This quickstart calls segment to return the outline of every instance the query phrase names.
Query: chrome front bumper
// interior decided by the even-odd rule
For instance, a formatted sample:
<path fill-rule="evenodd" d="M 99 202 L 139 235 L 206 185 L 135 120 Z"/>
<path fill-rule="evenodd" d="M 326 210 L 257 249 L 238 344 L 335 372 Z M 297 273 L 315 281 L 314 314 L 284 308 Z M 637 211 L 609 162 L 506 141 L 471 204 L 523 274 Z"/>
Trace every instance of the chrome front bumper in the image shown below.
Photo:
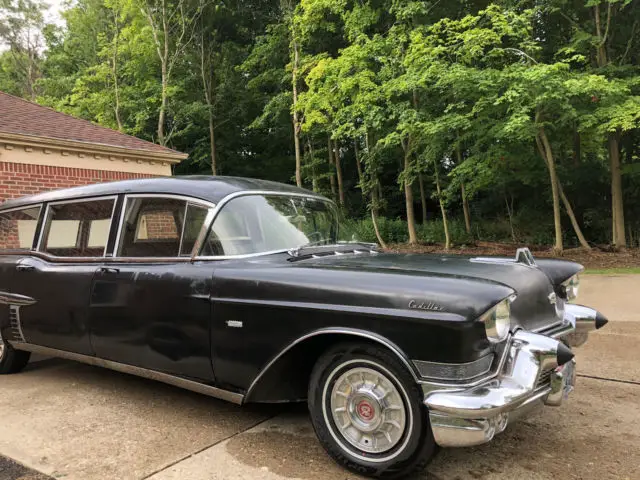
<path fill-rule="evenodd" d="M 606 324 L 606 319 L 595 310 L 577 305 L 566 305 L 563 324 L 547 335 L 519 330 L 512 335 L 496 374 L 487 380 L 478 384 L 455 388 L 425 388 L 424 404 L 429 410 L 431 426 L 436 443 L 444 447 L 472 446 L 488 442 L 517 418 L 537 407 L 544 405 L 559 406 L 575 386 L 575 363 L 572 353 L 566 345 L 579 345 L 585 342 L 589 332 Z"/>

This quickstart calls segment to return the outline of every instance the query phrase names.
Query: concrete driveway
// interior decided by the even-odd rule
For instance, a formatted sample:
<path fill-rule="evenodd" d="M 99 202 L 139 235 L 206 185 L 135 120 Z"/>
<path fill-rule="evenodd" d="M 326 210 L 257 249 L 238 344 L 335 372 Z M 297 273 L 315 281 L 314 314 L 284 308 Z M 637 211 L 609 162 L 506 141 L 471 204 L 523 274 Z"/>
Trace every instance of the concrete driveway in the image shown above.
<path fill-rule="evenodd" d="M 0 378 L 0 454 L 44 474 L 70 480 L 119 479 L 177 480 L 304 479 L 350 479 L 357 478 L 335 465 L 317 443 L 304 406 L 255 406 L 239 407 L 173 387 L 101 369 L 54 359 L 33 362 L 24 373 Z M 546 479 L 565 478 L 588 479 L 640 479 L 640 311 L 639 306 L 640 275 L 596 276 L 584 275 L 580 301 L 603 311 L 612 320 L 604 330 L 591 336 L 588 344 L 577 350 L 579 375 L 577 388 L 569 402 L 560 408 L 549 408 L 514 425 L 488 445 L 474 448 L 443 450 L 419 479 Z M 0 480 L 21 478 L 42 480 L 42 476 L 0 458 Z"/>

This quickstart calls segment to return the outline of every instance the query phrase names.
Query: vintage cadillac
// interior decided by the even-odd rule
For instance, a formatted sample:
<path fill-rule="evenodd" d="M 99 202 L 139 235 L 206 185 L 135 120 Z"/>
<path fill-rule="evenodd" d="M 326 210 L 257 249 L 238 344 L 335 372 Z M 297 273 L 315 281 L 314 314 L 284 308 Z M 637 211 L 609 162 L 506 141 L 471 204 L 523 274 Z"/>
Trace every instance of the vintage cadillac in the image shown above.
<path fill-rule="evenodd" d="M 321 196 L 292 186 L 252 179 L 198 176 L 126 181 L 73 188 L 7 201 L 0 208 L 0 374 L 20 372 L 33 353 L 60 357 L 149 378 L 236 403 L 307 401 L 313 426 L 322 445 L 337 462 L 357 473 L 395 479 L 424 466 L 440 447 L 472 446 L 488 442 L 519 416 L 540 405 L 560 405 L 574 387 L 575 363 L 570 347 L 584 343 L 589 333 L 607 323 L 605 316 L 590 308 L 570 303 L 577 296 L 580 265 L 568 261 L 533 258 L 528 249 L 519 249 L 514 258 L 382 253 L 368 243 L 340 242 L 336 206 Z"/>

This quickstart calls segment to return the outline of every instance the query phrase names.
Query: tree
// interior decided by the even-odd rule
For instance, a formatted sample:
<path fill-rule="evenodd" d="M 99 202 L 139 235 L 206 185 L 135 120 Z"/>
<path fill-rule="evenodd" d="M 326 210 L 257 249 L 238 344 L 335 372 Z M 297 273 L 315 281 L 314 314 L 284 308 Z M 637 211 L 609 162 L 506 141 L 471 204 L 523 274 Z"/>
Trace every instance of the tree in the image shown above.
<path fill-rule="evenodd" d="M 9 55 L 2 54 L 3 71 L 7 72 L 12 79 L 13 84 L 11 88 L 14 92 L 34 100 L 38 94 L 36 84 L 41 74 L 41 54 L 44 47 L 43 31 L 45 24 L 43 14 L 47 5 L 39 0 L 0 0 L 0 51 L 4 45 L 8 49 Z"/>

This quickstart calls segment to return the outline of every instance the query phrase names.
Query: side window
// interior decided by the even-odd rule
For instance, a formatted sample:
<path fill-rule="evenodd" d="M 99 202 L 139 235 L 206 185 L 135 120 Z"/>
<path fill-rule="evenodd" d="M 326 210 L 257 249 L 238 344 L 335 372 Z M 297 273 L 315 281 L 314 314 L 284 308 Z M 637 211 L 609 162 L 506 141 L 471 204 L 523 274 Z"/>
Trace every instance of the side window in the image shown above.
<path fill-rule="evenodd" d="M 202 206 L 192 204 L 188 204 L 186 211 L 185 221 L 180 253 L 181 256 L 190 256 L 208 212 L 208 209 Z"/>
<path fill-rule="evenodd" d="M 41 207 L 39 206 L 4 213 L 0 213 L 0 249 L 6 249 L 31 250 Z"/>
<path fill-rule="evenodd" d="M 134 198 L 127 199 L 125 214 L 117 255 L 123 257 L 166 257 L 189 256 L 197 238 L 208 211 L 207 208 L 180 200 L 168 198 L 154 197 Z"/>
<path fill-rule="evenodd" d="M 107 244 L 115 199 L 84 201 L 60 204 L 53 204 L 49 206 L 44 226 L 43 242 L 39 249 L 49 254 L 62 257 L 103 257 Z"/>

